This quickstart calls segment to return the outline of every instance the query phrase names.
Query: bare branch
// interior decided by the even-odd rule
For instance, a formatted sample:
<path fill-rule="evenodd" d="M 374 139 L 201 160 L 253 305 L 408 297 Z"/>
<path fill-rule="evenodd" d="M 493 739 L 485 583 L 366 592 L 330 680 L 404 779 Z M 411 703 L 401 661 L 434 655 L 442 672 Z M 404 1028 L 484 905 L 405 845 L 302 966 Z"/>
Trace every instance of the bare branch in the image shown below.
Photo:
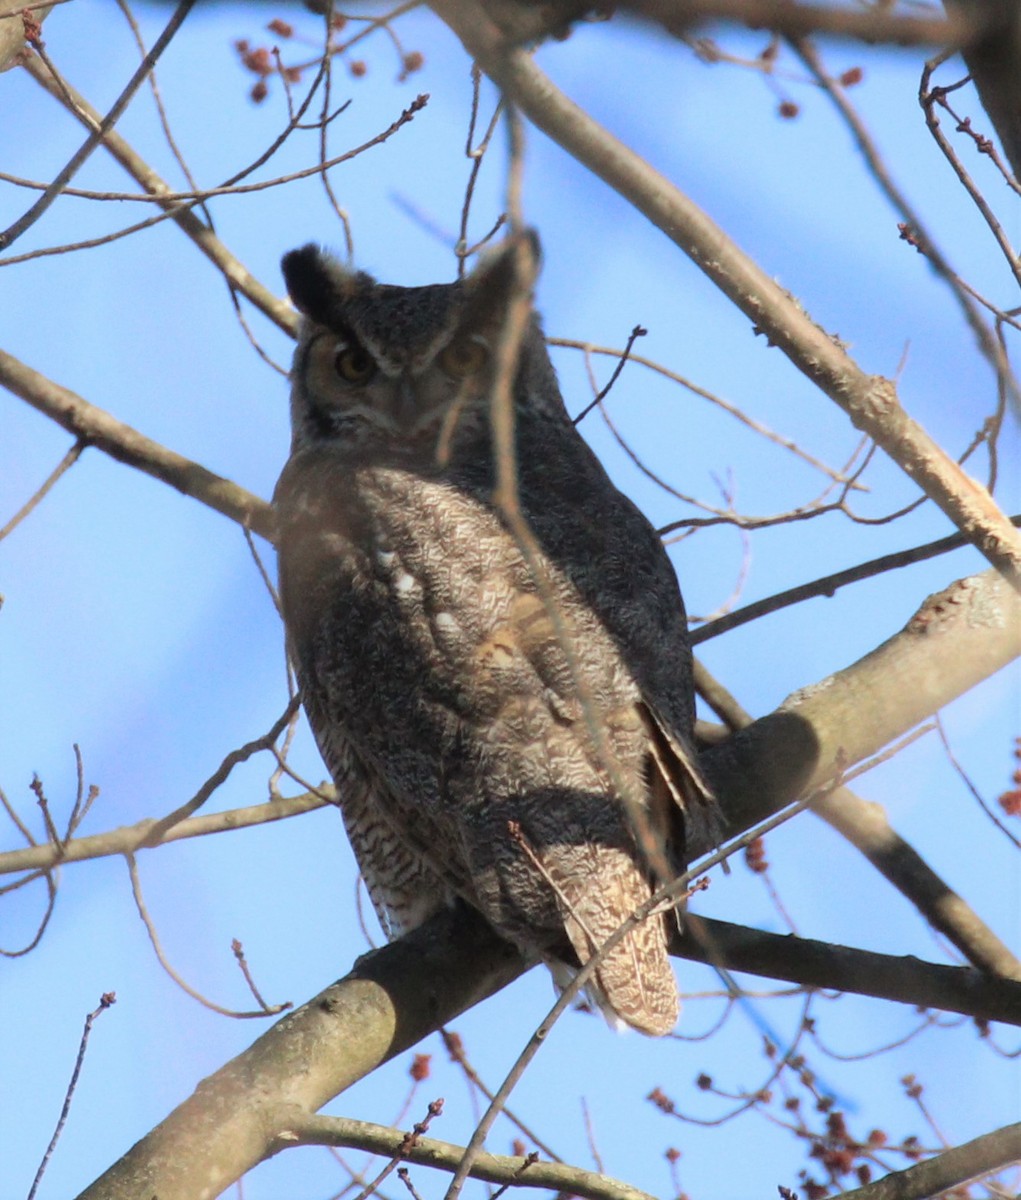
<path fill-rule="evenodd" d="M 765 615 L 810 598 L 822 596 L 831 597 L 839 588 L 884 572 L 920 562 L 961 547 L 969 541 L 962 534 L 956 534 L 903 551 L 894 552 L 823 577 L 751 603 L 715 619 L 691 633 L 691 644 L 696 645 Z M 1009 518 L 1014 525 L 1021 526 L 1021 514 Z"/>
<path fill-rule="evenodd" d="M 821 682 L 792 695 L 777 709 L 723 743 L 705 750 L 700 761 L 719 799 L 730 829 L 745 829 L 795 796 L 801 795 L 872 754 L 1021 654 L 1021 597 L 994 571 L 960 580 L 927 599 L 905 628 L 859 661 Z"/>
<path fill-rule="evenodd" d="M 410 1147 L 402 1149 L 403 1133 L 389 1127 L 337 1117 L 303 1115 L 280 1136 L 283 1143 L 331 1145 L 361 1149 L 400 1160 L 451 1172 L 456 1169 L 464 1153 L 463 1147 L 429 1138 L 420 1138 Z M 482 1152 L 477 1156 L 470 1172 L 471 1177 L 499 1184 L 510 1184 L 517 1187 L 540 1188 L 593 1200 L 653 1200 L 645 1193 L 609 1177 L 566 1164 L 536 1161 L 526 1166 L 528 1157 L 505 1157 Z"/>
<path fill-rule="evenodd" d="M 0 234 L 0 250 L 4 250 L 36 222 L 50 206 L 70 180 L 99 144 L 127 108 L 138 89 L 146 79 L 194 5 L 197 0 L 178 0 L 177 6 L 167 25 L 157 39 L 108 113 L 91 132 L 77 152 L 48 186 L 46 190 L 25 214 Z"/>
<path fill-rule="evenodd" d="M 119 461 L 135 467 L 189 495 L 272 541 L 273 520 L 270 506 L 241 487 L 151 440 L 106 412 L 43 376 L 0 349 L 0 383 L 57 422 L 77 439 L 89 445 L 95 445 Z"/>
<path fill-rule="evenodd" d="M 904 1170 L 892 1173 L 873 1183 L 841 1194 L 838 1200 L 919 1200 L 944 1194 L 962 1184 L 1021 1160 L 1021 1123 L 1016 1123 L 980 1137 Z"/>
<path fill-rule="evenodd" d="M 431 7 L 451 27 L 480 66 L 540 129 L 628 200 L 691 258 L 753 323 L 755 329 L 783 351 L 799 369 L 841 407 L 856 427 L 867 432 L 1015 585 L 1021 588 L 1021 539 L 990 496 L 900 407 L 892 381 L 864 373 L 848 356 L 839 343 L 812 320 L 801 306 L 725 235 L 705 213 L 669 181 L 555 88 L 527 53 L 508 44 L 480 7 L 460 0 L 433 0 Z"/>
<path fill-rule="evenodd" d="M 477 914 L 461 909 L 442 912 L 406 938 L 361 958 L 353 972 L 266 1031 L 249 1049 L 204 1081 L 194 1094 L 81 1194 L 80 1200 L 141 1200 L 158 1193 L 160 1200 L 194 1200 L 215 1197 L 278 1145 L 277 1138 L 299 1114 L 310 1114 L 357 1080 L 411 1046 L 443 1023 L 507 984 L 525 968 L 517 952 L 500 940 Z"/>
<path fill-rule="evenodd" d="M 754 975 L 783 980 L 809 987 L 852 993 L 1016 1025 L 1021 1025 L 1021 980 L 1000 980 L 977 970 L 925 962 L 914 957 L 880 954 L 789 934 L 777 934 L 689 914 L 685 917 L 685 929 L 674 936 L 670 952 L 680 957 Z"/>
<path fill-rule="evenodd" d="M 0 530 L 0 540 L 6 538 L 20 522 L 24 520 L 37 506 L 62 476 L 77 461 L 85 447 L 83 442 L 79 441 L 74 444 L 57 466 L 29 499 Z"/>
<path fill-rule="evenodd" d="M 116 996 L 112 991 L 101 996 L 99 1006 L 87 1015 L 79 1045 L 73 1070 L 56 1127 L 34 1178 L 26 1200 L 34 1200 L 46 1169 L 64 1129 L 83 1065 L 89 1039 L 94 1022 L 102 1012 L 111 1007 L 116 1001 Z"/>
<path fill-rule="evenodd" d="M 158 840 L 154 836 L 155 819 L 148 818 L 136 824 L 64 842 L 59 846 L 51 843 L 0 853 L 0 875 L 24 871 L 43 872 L 56 866 L 99 858 L 126 854 L 142 848 L 215 833 L 227 832 L 273 822 L 331 806 L 329 801 L 314 793 L 310 793 L 188 819 L 172 825 Z"/>
<path fill-rule="evenodd" d="M 885 43 L 901 46 L 923 44 L 956 45 L 975 37 L 977 17 L 973 20 L 963 15 L 945 20 L 922 16 L 910 16 L 878 7 L 857 9 L 818 4 L 792 3 L 788 0 L 630 0 L 627 7 L 639 15 L 655 21 L 671 32 L 684 34 L 695 23 L 718 20 L 739 22 L 753 29 L 767 29 L 789 36 L 805 36 L 816 34 L 858 39 L 874 44 Z"/>

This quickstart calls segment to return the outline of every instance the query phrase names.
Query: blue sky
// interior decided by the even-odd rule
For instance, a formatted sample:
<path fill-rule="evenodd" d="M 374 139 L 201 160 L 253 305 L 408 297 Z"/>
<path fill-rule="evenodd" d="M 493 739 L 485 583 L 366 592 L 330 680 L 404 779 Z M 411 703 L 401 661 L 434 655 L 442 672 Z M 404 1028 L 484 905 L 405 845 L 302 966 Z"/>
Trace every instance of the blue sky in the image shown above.
<path fill-rule="evenodd" d="M 167 812 L 189 797 L 229 750 L 269 728 L 286 703 L 281 627 L 239 531 L 231 522 L 92 449 L 0 548 L 0 785 L 42 836 L 28 781 L 38 772 L 55 813 L 70 811 L 79 743 L 87 779 L 103 789 L 83 832 L 96 832 Z M 956 456 L 994 407 L 994 385 L 948 292 L 907 244 L 826 98 L 796 78 L 783 86 L 802 108 L 798 120 L 780 120 L 776 97 L 756 71 L 698 63 L 684 46 L 616 20 L 542 49 L 540 62 L 562 88 L 693 197 L 829 330 L 839 333 L 865 370 L 898 377 L 902 403 Z M 0 966 L 0 1200 L 24 1196 L 58 1114 L 85 1014 L 111 989 L 119 1003 L 97 1023 L 68 1126 L 39 1196 L 71 1196 L 258 1033 L 257 1023 L 226 1020 L 196 1005 L 159 970 L 135 912 L 123 861 L 105 860 L 65 868 L 55 915 L 39 949 Z M 286 382 L 255 355 L 234 318 L 222 282 L 175 227 L 166 222 L 134 238 L 0 270 L 0 344 L 27 363 L 157 440 L 268 498 L 287 451 Z M 859 435 L 662 235 L 535 131 L 528 132 L 525 215 L 541 232 L 545 262 L 537 296 L 548 334 L 620 347 L 637 322 L 649 329 L 640 351 L 725 397 L 837 468 L 851 455 Z M 511 1105 L 570 1161 L 591 1166 L 579 1099 L 585 1096 L 606 1171 L 659 1195 L 671 1192 L 664 1148 L 682 1148 L 681 1181 L 692 1197 L 727 1199 L 795 1182 L 803 1151 L 759 1114 L 709 1129 L 671 1122 L 642 1099 L 656 1085 L 703 1119 L 724 1109 L 692 1085 L 703 1070 L 729 1091 L 758 1086 L 767 1073 L 755 1025 L 737 1013 L 714 1040 L 681 1045 L 613 1035 L 592 1017 L 568 1015 L 518 1088 Z M 243 833 L 164 847 L 139 859 L 145 895 L 172 963 L 194 986 L 226 1006 L 249 1007 L 229 946 L 238 936 L 267 998 L 300 1002 L 343 973 L 365 946 L 354 912 L 355 871 L 336 813 L 323 812 Z M 427 14 L 412 14 L 398 29 L 426 66 L 400 85 L 392 47 L 381 35 L 364 44 L 365 78 L 337 74 L 335 94 L 353 103 L 331 128 L 335 152 L 374 136 L 422 91 L 428 107 L 387 143 L 336 170 L 331 178 L 351 219 L 358 265 L 393 283 L 415 284 L 453 277 L 451 248 L 428 227 L 455 232 L 468 168 L 463 152 L 470 87 L 464 52 Z M 902 626 L 927 594 L 985 566 L 969 548 L 768 617 L 700 647 L 703 660 L 755 715 L 861 656 Z M 822 476 L 697 398 L 632 364 L 613 390 L 609 412 L 646 463 L 683 491 L 718 504 L 720 480 L 730 480 L 742 512 L 778 513 L 821 491 Z M 264 106 L 251 105 L 232 41 L 271 42 L 265 7 L 199 6 L 157 72 L 176 136 L 198 180 L 213 185 L 255 158 L 287 120 L 279 85 Z M 957 1031 L 930 1031 L 890 1054 L 844 1065 L 811 1050 L 813 1065 L 848 1104 L 861 1128 L 932 1137 L 897 1081 L 913 1070 L 949 1140 L 956 1143 L 1017 1117 L 1018 1069 L 991 1052 L 965 1023 Z M 1018 942 L 1019 885 L 1005 841 L 993 835 L 930 734 L 858 784 L 1006 941 Z M 925 131 L 916 99 L 920 54 L 833 46 L 825 50 L 832 71 L 862 64 L 866 80 L 852 93 L 893 170 L 967 280 L 1001 304 L 1012 305 L 1007 267 Z M 838 515 L 750 534 L 712 528 L 671 548 L 690 612 L 707 615 L 729 600 L 747 558 L 741 603 L 951 530 L 929 504 L 890 526 L 859 526 Z M 941 961 L 943 951 L 910 907 L 830 830 L 807 814 L 769 840 L 774 879 L 802 934 Z M 279 255 L 311 238 L 341 247 L 342 233 L 315 179 L 214 202 L 218 234 L 256 276 L 280 293 Z M 45 25 L 48 53 L 98 109 L 106 109 L 137 65 L 135 45 L 116 8 L 82 1 L 59 8 Z M 22 71 L 0 76 L 0 170 L 47 181 L 81 142 L 81 130 Z M 1003 673 L 944 712 L 947 734 L 978 789 L 991 800 L 1008 785 L 1018 710 L 1017 677 Z M 553 996 L 538 970 L 455 1023 L 484 1078 L 494 1087 Z M 0 400 L 0 524 L 34 491 L 70 445 L 63 431 L 6 393 Z M 816 1002 L 820 1026 L 833 1049 L 854 1054 L 900 1037 L 918 1022 L 909 1008 L 848 998 Z M 140 218 L 140 205 L 62 198 L 14 248 L 18 253 L 99 235 Z M 324 1150 L 283 1154 L 246 1180 L 245 1200 L 331 1195 L 345 1179 Z M 594 414 L 582 426 L 618 482 L 658 524 L 691 514 L 634 469 Z M 780 930 L 763 885 L 740 865 L 698 902 L 703 913 Z M 407 1054 L 340 1098 L 330 1111 L 389 1123 L 406 1092 Z M 436 1136 L 456 1142 L 471 1134 L 472 1108 L 434 1038 L 436 1075 L 420 1087 L 411 1120 L 438 1094 L 448 1099 Z M 169 181 L 181 183 L 144 93 L 119 130 Z M 910 481 L 881 459 L 870 469 L 859 512 L 882 516 L 915 497 Z M 483 234 L 503 206 L 503 144 L 498 139 L 483 171 L 472 227 Z M 30 939 L 43 904 L 38 890 L 5 899 L 0 935 L 6 949 Z M 238 769 L 212 803 L 224 808 L 262 801 L 271 765 L 265 756 Z M 271 178 L 314 162 L 316 134 L 296 134 L 260 177 Z M 572 412 L 590 398 L 580 354 L 553 351 Z M 985 163 L 968 160 L 1016 244 L 1021 220 Z M 97 152 L 76 181 L 83 187 L 131 190 L 123 171 Z M 1016 426 L 1004 436 L 1002 507 L 1018 511 Z M 801 1000 L 755 1002 L 783 1037 L 797 1029 Z M 720 1001 L 691 999 L 679 1032 L 688 1037 L 712 1026 Z M 256 313 L 250 322 L 269 355 L 286 364 L 288 339 Z M 28 192 L 0 183 L 0 221 L 5 227 L 29 205 Z M 313 781 L 326 774 L 303 731 L 292 764 Z M 684 990 L 716 989 L 711 972 L 679 964 Z M 729 32 L 727 49 L 754 57 L 765 38 Z M 166 14 L 154 5 L 138 14 L 150 44 Z M 513 1132 L 498 1125 L 490 1146 L 505 1152 Z M 10 825 L 0 828 L 0 850 L 21 844 Z M 426 1196 L 440 1185 L 420 1172 Z"/>

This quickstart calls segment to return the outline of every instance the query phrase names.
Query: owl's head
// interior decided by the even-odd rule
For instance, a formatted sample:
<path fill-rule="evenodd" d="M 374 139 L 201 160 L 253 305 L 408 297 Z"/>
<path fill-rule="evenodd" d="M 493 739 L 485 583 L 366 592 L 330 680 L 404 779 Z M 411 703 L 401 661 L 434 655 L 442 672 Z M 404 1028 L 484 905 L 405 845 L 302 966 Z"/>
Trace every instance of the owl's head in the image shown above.
<path fill-rule="evenodd" d="M 363 272 L 352 272 L 313 243 L 284 255 L 282 267 L 289 294 L 303 317 L 292 373 L 292 450 L 329 441 L 356 448 L 379 447 L 431 451 L 476 435 L 487 426 L 495 347 L 515 285 L 517 239 L 510 239 L 485 257 L 467 278 L 450 284 L 408 287 L 381 284 Z M 521 350 L 515 390 L 518 398 L 539 392 L 559 398 L 541 333 L 534 318 Z"/>

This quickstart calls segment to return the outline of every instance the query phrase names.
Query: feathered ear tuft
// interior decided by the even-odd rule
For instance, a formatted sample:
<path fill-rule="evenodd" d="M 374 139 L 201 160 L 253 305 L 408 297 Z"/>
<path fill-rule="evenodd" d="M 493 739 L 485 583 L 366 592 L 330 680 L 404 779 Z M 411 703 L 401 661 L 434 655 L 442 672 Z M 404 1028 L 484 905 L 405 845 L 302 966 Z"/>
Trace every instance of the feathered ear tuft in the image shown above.
<path fill-rule="evenodd" d="M 465 281 L 465 289 L 473 310 L 480 318 L 479 324 L 503 315 L 517 280 L 518 261 L 517 256 L 522 249 L 529 255 L 533 281 L 538 272 L 541 259 L 541 249 L 537 232 L 527 228 L 521 234 L 508 237 L 503 243 L 483 254 L 478 264 Z"/>
<path fill-rule="evenodd" d="M 357 276 L 342 266 L 340 262 L 313 242 L 284 255 L 280 264 L 289 295 L 299 311 L 319 324 L 328 324 L 339 302 L 351 296 L 355 290 Z"/>

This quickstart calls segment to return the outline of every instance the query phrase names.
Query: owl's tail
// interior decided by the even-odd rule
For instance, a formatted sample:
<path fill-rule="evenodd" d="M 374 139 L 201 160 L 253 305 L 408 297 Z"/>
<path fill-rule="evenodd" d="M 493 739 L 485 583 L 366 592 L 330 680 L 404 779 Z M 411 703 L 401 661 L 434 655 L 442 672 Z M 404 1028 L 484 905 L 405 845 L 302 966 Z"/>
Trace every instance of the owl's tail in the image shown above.
<path fill-rule="evenodd" d="M 621 1022 L 648 1035 L 661 1036 L 671 1031 L 679 1018 L 680 1004 L 677 987 L 667 951 L 667 933 L 663 915 L 655 914 L 631 930 L 609 950 L 602 953 L 586 993 L 612 1024 L 618 1027 Z M 611 871 L 604 866 L 597 876 L 598 885 L 591 882 L 563 886 L 561 899 L 565 907 L 565 930 L 581 965 L 586 964 L 623 922 L 650 896 L 649 886 L 632 859 L 622 851 L 605 848 L 602 853 L 617 858 Z"/>

